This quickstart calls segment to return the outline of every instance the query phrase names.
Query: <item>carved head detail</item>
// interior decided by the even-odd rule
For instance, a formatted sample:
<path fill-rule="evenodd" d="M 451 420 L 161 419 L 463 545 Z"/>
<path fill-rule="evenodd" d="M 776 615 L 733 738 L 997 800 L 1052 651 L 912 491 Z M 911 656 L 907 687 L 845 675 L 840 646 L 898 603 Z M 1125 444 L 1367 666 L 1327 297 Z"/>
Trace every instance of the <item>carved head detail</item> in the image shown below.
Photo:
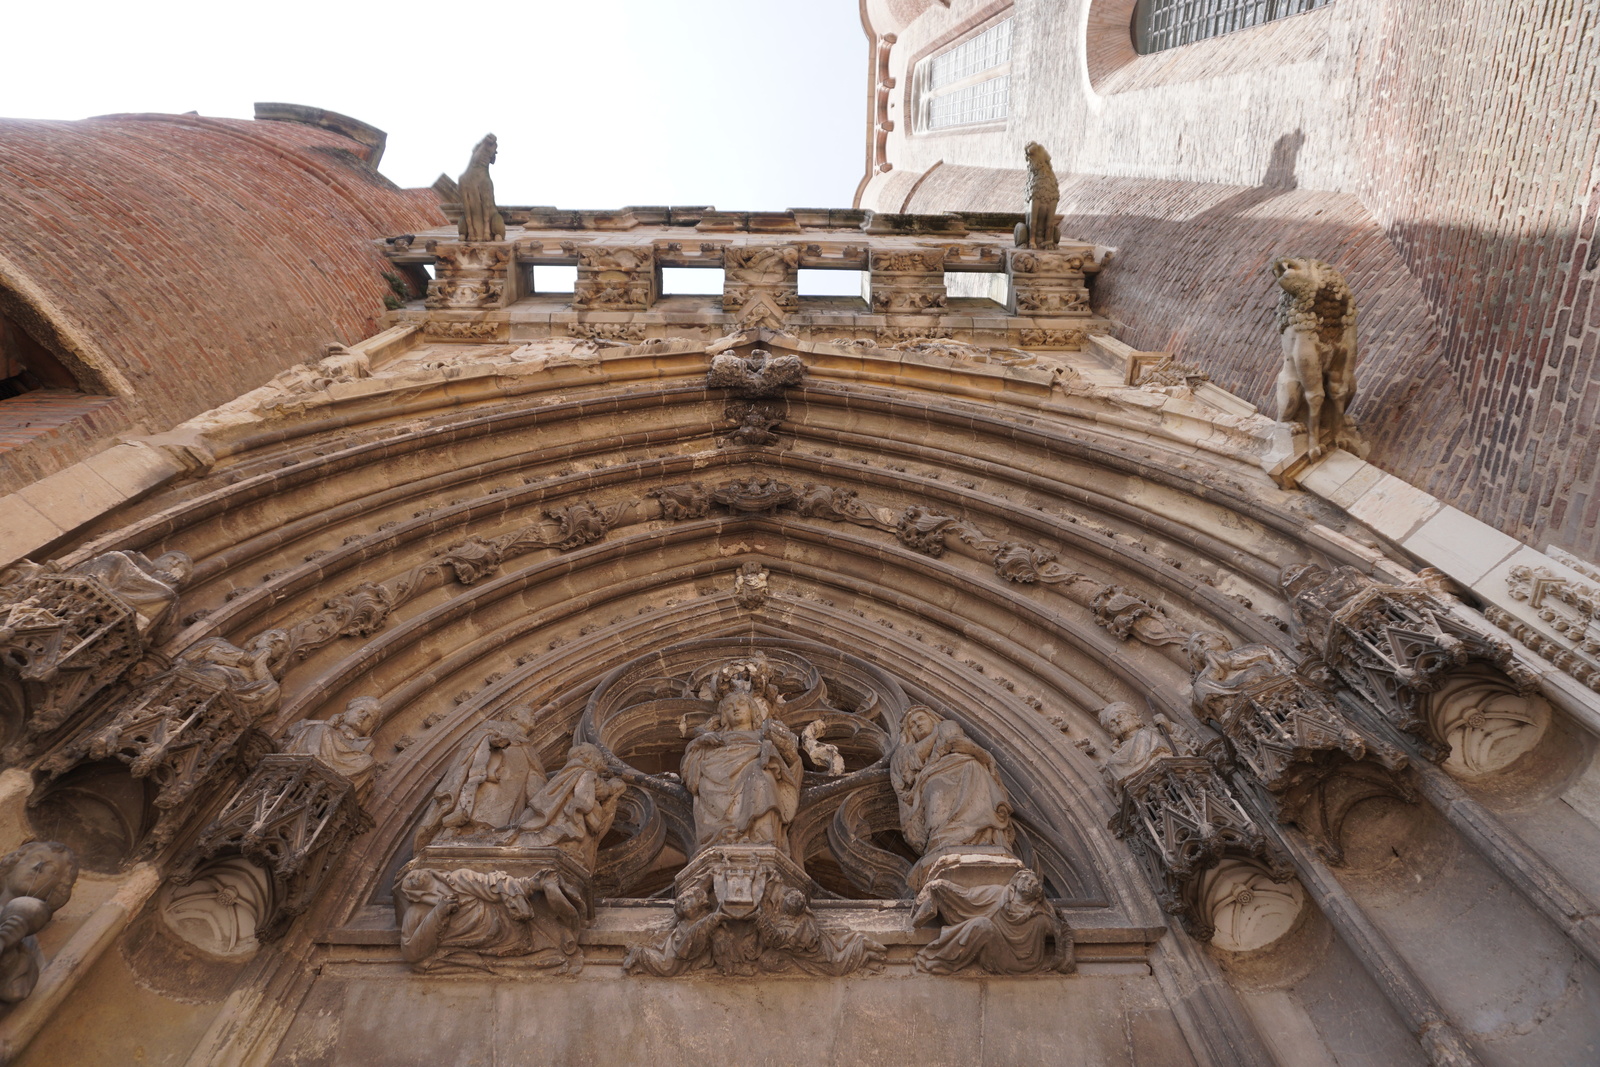
<path fill-rule="evenodd" d="M 34 841 L 23 845 L 0 858 L 0 885 L 12 899 L 25 896 L 42 900 L 52 913 L 64 906 L 70 897 L 79 869 L 75 854 L 66 845 L 50 841 Z"/>
<path fill-rule="evenodd" d="M 1191 670 L 1198 671 L 1204 667 L 1212 653 L 1231 651 L 1233 644 L 1224 634 L 1213 631 L 1201 631 L 1193 634 L 1185 644 L 1184 649 L 1189 661 Z"/>
<path fill-rule="evenodd" d="M 1114 702 L 1103 708 L 1099 713 L 1098 719 L 1103 728 L 1120 742 L 1125 741 L 1143 727 L 1143 721 L 1136 708 L 1131 704 L 1124 702 Z"/>
<path fill-rule="evenodd" d="M 579 743 L 570 748 L 567 757 L 568 765 L 577 764 L 598 774 L 604 774 L 607 770 L 607 763 L 604 755 L 598 747 L 591 743 Z"/>
<path fill-rule="evenodd" d="M 378 729 L 382 720 L 382 704 L 377 698 L 366 696 L 352 699 L 347 705 L 346 710 L 332 717 L 331 724 L 337 727 L 347 728 L 354 736 L 369 737 Z"/>
<path fill-rule="evenodd" d="M 471 166 L 486 166 L 495 162 L 497 157 L 497 137 L 490 132 L 481 140 L 474 149 L 471 158 Z"/>
<path fill-rule="evenodd" d="M 1044 898 L 1044 887 L 1038 875 L 1030 869 L 1023 868 L 1012 877 L 1010 884 L 1016 899 L 1026 902 L 1041 902 Z"/>
<path fill-rule="evenodd" d="M 1040 167 L 1049 168 L 1051 164 L 1051 155 L 1040 143 L 1030 141 L 1025 147 L 1024 151 L 1030 167 Z"/>
<path fill-rule="evenodd" d="M 916 743 L 932 735 L 936 730 L 941 719 L 932 709 L 919 704 L 908 709 L 901 727 L 901 743 Z"/>
<path fill-rule="evenodd" d="M 710 899 L 703 889 L 689 886 L 676 897 L 674 904 L 674 913 L 679 920 L 692 920 L 710 911 Z"/>

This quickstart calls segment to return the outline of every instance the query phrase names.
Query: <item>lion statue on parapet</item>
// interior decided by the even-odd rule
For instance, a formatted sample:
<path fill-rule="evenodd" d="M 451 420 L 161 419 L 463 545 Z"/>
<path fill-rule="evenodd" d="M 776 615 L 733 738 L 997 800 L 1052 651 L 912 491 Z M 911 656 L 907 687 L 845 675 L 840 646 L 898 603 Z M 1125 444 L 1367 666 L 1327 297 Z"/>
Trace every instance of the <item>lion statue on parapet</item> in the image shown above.
<path fill-rule="evenodd" d="M 1355 393 L 1356 339 L 1356 310 L 1352 292 L 1336 267 L 1313 258 L 1280 258 L 1271 267 L 1281 292 L 1277 315 L 1285 363 L 1277 381 L 1278 421 L 1304 424 L 1309 438 L 1309 459 L 1319 458 L 1330 444 L 1364 456 L 1366 447 L 1346 410 Z"/>
<path fill-rule="evenodd" d="M 1016 226 L 1014 234 L 1016 246 L 1035 249 L 1053 249 L 1059 246 L 1060 231 L 1055 216 L 1059 198 L 1059 188 L 1049 152 L 1037 142 L 1030 142 L 1024 147 L 1027 163 L 1027 176 L 1025 190 L 1027 201 L 1025 221 Z"/>

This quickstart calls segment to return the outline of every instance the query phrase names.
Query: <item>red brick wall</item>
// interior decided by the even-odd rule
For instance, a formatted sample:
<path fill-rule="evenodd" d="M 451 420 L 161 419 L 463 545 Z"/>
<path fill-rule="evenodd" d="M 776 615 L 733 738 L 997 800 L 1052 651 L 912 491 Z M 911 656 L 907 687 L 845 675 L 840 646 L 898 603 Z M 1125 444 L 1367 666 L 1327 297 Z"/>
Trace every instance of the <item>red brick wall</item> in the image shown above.
<path fill-rule="evenodd" d="M 998 195 L 994 175 L 1017 174 L 1023 142 L 1036 138 L 1054 149 L 1056 165 L 1076 177 L 1069 226 L 1077 237 L 1123 245 L 1123 264 L 1102 276 L 1100 298 L 1109 313 L 1127 320 L 1134 344 L 1175 347 L 1208 364 L 1222 383 L 1261 402 L 1276 365 L 1271 286 L 1259 271 L 1273 253 L 1300 247 L 1344 266 L 1361 300 L 1363 363 L 1357 412 L 1374 434 L 1377 463 L 1531 545 L 1554 544 L 1600 560 L 1600 309 L 1593 295 L 1600 255 L 1594 232 L 1600 203 L 1600 5 L 1591 0 L 1415 2 L 1411 0 L 1340 0 L 1307 14 L 1135 60 L 1126 41 L 1127 0 L 1018 0 L 1019 38 L 1012 120 L 1003 134 L 891 137 L 888 158 L 903 170 L 931 173 L 912 199 L 917 210 L 1021 206 L 1020 194 Z M 950 10 L 931 9 L 900 35 L 908 49 L 987 0 L 953 0 Z M 897 211 L 904 193 L 880 178 L 863 195 L 863 205 Z"/>
<path fill-rule="evenodd" d="M 1306 254 L 1340 264 L 1358 298 L 1359 388 L 1353 411 L 1374 446 L 1372 461 L 1421 485 L 1427 480 L 1434 455 L 1414 447 L 1418 425 L 1447 438 L 1465 425 L 1466 407 L 1441 362 L 1442 336 L 1419 285 L 1369 212 L 1355 196 L 1312 191 L 1105 177 L 1061 177 L 1063 234 L 1118 249 L 1109 267 L 1094 282 L 1094 307 L 1117 323 L 1117 336 L 1140 349 L 1171 351 L 1206 368 L 1217 382 L 1273 414 L 1273 388 L 1279 364 L 1275 322 L 1276 290 L 1267 266 L 1278 254 Z M 913 197 L 912 211 L 1007 209 L 1022 201 L 1023 172 L 944 166 L 931 172 Z"/>
<path fill-rule="evenodd" d="M 0 247 L 25 276 L 66 312 L 132 384 L 136 396 L 105 409 L 101 430 L 110 434 L 137 425 L 159 430 L 243 393 L 330 342 L 352 343 L 375 332 L 386 288 L 383 259 L 368 243 L 372 238 L 444 224 L 430 192 L 399 190 L 354 158 L 349 141 L 326 131 L 294 124 L 175 116 L 130 115 L 71 122 L 0 122 Z M 77 461 L 103 443 L 71 433 L 11 450 L 0 473 L 1 493 Z"/>
<path fill-rule="evenodd" d="M 1420 483 L 1527 542 L 1560 544 L 1592 560 L 1600 557 L 1600 380 L 1600 303 L 1593 299 L 1600 248 L 1595 242 L 1600 121 L 1600 6 L 1581 0 L 1511 4 L 1474 0 L 1460 5 L 1385 4 L 1372 47 L 1373 97 L 1384 102 L 1367 113 L 1364 196 L 1447 327 L 1442 361 L 1462 395 L 1470 417 L 1454 431 L 1429 430 L 1416 440 L 1441 466 Z"/>

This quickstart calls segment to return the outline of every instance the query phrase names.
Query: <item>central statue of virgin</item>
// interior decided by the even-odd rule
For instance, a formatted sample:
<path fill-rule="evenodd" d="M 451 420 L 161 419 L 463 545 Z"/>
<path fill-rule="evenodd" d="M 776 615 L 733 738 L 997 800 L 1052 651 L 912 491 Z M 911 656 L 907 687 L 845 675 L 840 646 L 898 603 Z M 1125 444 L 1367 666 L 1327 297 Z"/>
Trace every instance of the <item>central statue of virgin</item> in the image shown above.
<path fill-rule="evenodd" d="M 713 845 L 744 844 L 787 847 L 787 828 L 797 811 L 803 773 L 797 738 L 773 713 L 767 697 L 754 686 L 750 672 L 735 673 L 717 704 L 716 712 L 687 747 L 681 765 L 682 781 L 692 795 L 697 851 Z"/>

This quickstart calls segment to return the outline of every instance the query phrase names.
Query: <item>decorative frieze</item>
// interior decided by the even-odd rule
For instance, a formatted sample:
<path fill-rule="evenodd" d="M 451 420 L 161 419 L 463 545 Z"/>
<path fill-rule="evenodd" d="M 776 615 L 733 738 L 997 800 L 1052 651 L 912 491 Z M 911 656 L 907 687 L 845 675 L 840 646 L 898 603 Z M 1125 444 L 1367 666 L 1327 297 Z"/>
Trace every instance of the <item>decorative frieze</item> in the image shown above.
<path fill-rule="evenodd" d="M 654 303 L 658 294 L 658 275 L 653 246 L 579 245 L 571 242 L 570 253 L 576 256 L 578 268 L 572 303 L 573 310 L 620 311 L 645 311 Z"/>
<path fill-rule="evenodd" d="M 726 245 L 722 251 L 724 273 L 723 310 L 744 317 L 743 312 L 755 301 L 763 301 L 782 313 L 799 308 L 798 269 L 801 258 L 801 248 L 793 245 Z"/>
<path fill-rule="evenodd" d="M 920 314 L 942 311 L 947 305 L 944 271 L 947 249 L 940 247 L 871 250 L 869 259 L 871 275 L 870 279 L 871 307 L 874 312 L 882 314 Z"/>
<path fill-rule="evenodd" d="M 1047 251 L 1027 249 L 1008 249 L 1006 253 L 1006 270 L 1010 280 L 1010 310 L 1012 314 L 1050 317 L 1091 315 L 1084 267 L 1093 268 L 1093 260 L 1087 251 Z"/>

